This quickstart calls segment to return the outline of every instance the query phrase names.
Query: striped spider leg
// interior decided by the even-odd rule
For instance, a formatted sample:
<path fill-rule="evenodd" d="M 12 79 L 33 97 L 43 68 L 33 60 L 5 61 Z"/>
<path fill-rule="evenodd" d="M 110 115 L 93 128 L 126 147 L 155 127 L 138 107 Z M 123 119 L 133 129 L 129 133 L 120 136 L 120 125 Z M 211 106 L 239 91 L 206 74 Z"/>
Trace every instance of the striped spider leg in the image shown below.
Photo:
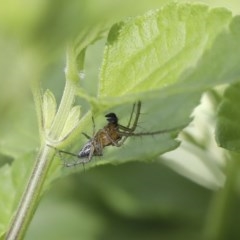
<path fill-rule="evenodd" d="M 167 133 L 177 131 L 178 131 L 182 128 L 187 126 L 185 125 L 179 126 L 179 127 L 149 132 L 143 132 L 135 133 L 139 119 L 139 118 L 141 111 L 141 103 L 139 100 L 137 103 L 133 105 L 133 108 L 130 117 L 129 122 L 127 126 L 124 126 L 118 123 L 118 119 L 115 113 L 110 113 L 105 116 L 106 117 L 108 122 L 111 123 L 115 124 L 115 132 L 107 131 L 105 133 L 108 138 L 112 143 L 111 145 L 119 147 L 123 145 L 127 138 L 133 136 L 141 136 L 154 135 Z M 131 127 L 130 126 L 135 108 L 136 106 L 136 109 L 135 118 Z"/>

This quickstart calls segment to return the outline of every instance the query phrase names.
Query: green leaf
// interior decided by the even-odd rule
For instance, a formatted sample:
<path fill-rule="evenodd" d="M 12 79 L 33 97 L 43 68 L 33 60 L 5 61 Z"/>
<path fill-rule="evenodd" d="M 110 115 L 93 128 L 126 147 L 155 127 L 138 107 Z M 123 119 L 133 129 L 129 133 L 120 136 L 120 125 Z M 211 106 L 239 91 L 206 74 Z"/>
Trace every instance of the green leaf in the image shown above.
<path fill-rule="evenodd" d="M 61 134 L 62 139 L 63 138 L 67 136 L 69 134 L 76 128 L 79 123 L 80 113 L 80 106 L 74 106 L 71 110 L 66 121 L 65 125 Z"/>
<path fill-rule="evenodd" d="M 236 83 L 229 86 L 226 90 L 224 94 L 224 97 L 218 111 L 217 119 L 216 134 L 216 139 L 218 143 L 219 146 L 229 150 L 232 151 L 240 151 L 240 124 L 239 126 L 240 118 L 240 111 L 239 107 L 240 97 L 240 83 Z"/>
<path fill-rule="evenodd" d="M 56 113 L 57 105 L 55 97 L 51 91 L 50 90 L 46 90 L 43 97 L 43 107 L 42 111 L 43 115 L 43 123 L 45 131 L 48 132 L 51 127 Z"/>
<path fill-rule="evenodd" d="M 227 28 L 231 19 L 231 13 L 223 9 L 209 9 L 206 5 L 171 4 L 159 10 L 155 11 L 150 11 L 146 14 L 115 25 L 111 30 L 108 38 L 108 42 L 105 50 L 104 59 L 101 71 L 99 95 L 102 97 L 117 96 L 154 90 L 163 88 L 179 81 L 188 69 L 198 70 L 198 61 L 202 58 L 204 53 L 211 48 L 216 37 L 220 32 Z"/>

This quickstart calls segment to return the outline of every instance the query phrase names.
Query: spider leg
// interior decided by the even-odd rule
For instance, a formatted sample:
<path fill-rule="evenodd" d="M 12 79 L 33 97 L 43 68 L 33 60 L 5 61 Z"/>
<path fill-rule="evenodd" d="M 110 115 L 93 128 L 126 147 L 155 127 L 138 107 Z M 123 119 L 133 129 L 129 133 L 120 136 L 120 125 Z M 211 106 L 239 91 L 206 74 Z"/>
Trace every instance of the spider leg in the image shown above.
<path fill-rule="evenodd" d="M 55 149 L 56 152 L 61 155 L 61 153 L 62 153 L 73 156 L 78 157 L 78 155 L 67 151 L 61 150 L 60 150 L 57 148 L 53 146 L 47 144 L 47 146 L 52 148 Z"/>
<path fill-rule="evenodd" d="M 128 123 L 129 124 L 125 127 L 128 128 L 130 127 L 133 115 L 133 114 L 135 110 L 136 103 L 134 103 L 132 109 L 131 113 Z"/>
<path fill-rule="evenodd" d="M 91 140 L 93 138 L 91 137 L 87 134 L 83 132 L 82 133 L 87 139 Z"/>
<path fill-rule="evenodd" d="M 85 163 L 91 161 L 92 158 L 94 153 L 95 147 L 92 143 L 90 150 L 89 155 L 89 157 L 88 155 L 87 161 L 83 162 Z"/>
<path fill-rule="evenodd" d="M 183 125 L 178 127 L 167 129 L 157 131 L 149 132 L 142 132 L 138 133 L 130 132 L 121 132 L 119 133 L 123 136 L 128 136 L 126 137 L 133 136 L 139 136 L 154 135 L 168 133 L 172 132 L 179 131 L 186 127 L 186 125 Z"/>
<path fill-rule="evenodd" d="M 121 146 L 126 141 L 129 136 L 133 136 L 131 135 L 135 130 L 136 129 L 140 114 L 141 106 L 141 101 L 138 101 L 137 104 L 137 108 L 134 121 L 132 127 L 128 126 L 127 127 L 120 125 L 119 124 L 119 129 L 123 131 L 119 131 L 119 134 L 123 136 L 125 137 L 120 141 L 122 142 L 118 143 Z M 133 111 L 132 112 L 130 118 L 131 119 L 132 119 Z M 135 109 L 135 105 L 134 103 L 133 110 Z"/>
<path fill-rule="evenodd" d="M 54 149 L 55 149 L 55 150 L 59 156 L 60 158 L 63 162 L 63 166 L 68 167 L 74 166 L 76 165 L 76 161 L 75 161 L 72 163 L 67 163 L 63 158 L 62 154 L 66 154 L 72 156 L 73 156 L 79 159 L 79 156 L 78 155 L 67 151 L 61 150 L 60 150 L 57 148 L 50 145 L 46 145 L 48 146 Z"/>
<path fill-rule="evenodd" d="M 94 137 L 95 133 L 95 121 L 93 116 L 92 117 L 93 130 L 93 134 L 92 134 Z"/>
<path fill-rule="evenodd" d="M 103 130 L 107 138 L 112 144 L 113 145 L 117 147 L 123 146 L 122 145 L 121 141 L 120 143 L 119 143 L 111 138 L 107 131 Z"/>
<path fill-rule="evenodd" d="M 119 129 L 120 129 L 126 132 L 134 132 L 137 126 L 138 121 L 139 119 L 141 107 L 141 103 L 139 100 L 137 103 L 137 108 L 134 121 L 132 127 L 126 126 L 128 127 L 119 124 Z M 129 117 L 132 118 L 132 117 L 133 116 Z"/>
<path fill-rule="evenodd" d="M 96 135 L 95 134 L 95 121 L 93 115 L 92 117 L 92 127 L 93 125 L 92 130 L 93 131 L 92 136 Z M 93 138 L 84 132 L 81 133 L 88 139 L 90 140 Z"/>

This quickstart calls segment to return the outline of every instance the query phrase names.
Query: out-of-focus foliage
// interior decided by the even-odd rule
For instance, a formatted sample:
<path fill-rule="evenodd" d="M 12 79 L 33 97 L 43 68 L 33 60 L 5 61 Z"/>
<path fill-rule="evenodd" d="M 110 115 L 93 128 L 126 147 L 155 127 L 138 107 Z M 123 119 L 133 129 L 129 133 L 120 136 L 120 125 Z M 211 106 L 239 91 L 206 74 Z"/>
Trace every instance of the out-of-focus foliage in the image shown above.
<path fill-rule="evenodd" d="M 128 239 L 148 239 L 155 240 L 163 238 L 171 240 L 176 239 L 201 239 L 199 234 L 204 226 L 205 216 L 211 195 L 210 191 L 199 186 L 177 175 L 169 169 L 158 163 L 145 164 L 143 163 L 131 163 L 118 166 L 108 166 L 96 168 L 80 175 L 76 175 L 56 183 L 54 188 L 43 201 L 40 206 L 25 239 L 56 239 L 77 239 L 77 236 L 81 236 L 85 239 Z M 57 232 L 53 223 L 60 227 Z M 46 230 L 47 231 L 40 231 L 40 227 Z"/>
<path fill-rule="evenodd" d="M 218 119 L 216 133 L 216 137 L 218 142 L 220 146 L 227 149 L 231 151 L 235 151 L 239 152 L 240 150 L 240 128 L 239 124 L 240 116 L 240 111 L 239 107 L 240 99 L 240 83 L 235 83 L 237 84 L 230 85 L 226 90 L 224 94 L 224 98 L 219 108 L 218 115 Z"/>

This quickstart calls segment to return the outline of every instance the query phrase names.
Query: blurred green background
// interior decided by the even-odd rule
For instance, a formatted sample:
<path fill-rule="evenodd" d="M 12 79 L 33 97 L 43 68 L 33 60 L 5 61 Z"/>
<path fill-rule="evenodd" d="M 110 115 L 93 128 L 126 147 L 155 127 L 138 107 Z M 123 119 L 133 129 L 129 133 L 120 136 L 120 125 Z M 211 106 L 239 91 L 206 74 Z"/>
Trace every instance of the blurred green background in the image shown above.
<path fill-rule="evenodd" d="M 26 239 L 118 239 L 148 239 L 152 240 L 159 239 L 201 239 L 201 234 L 205 221 L 211 195 L 211 191 L 199 186 L 184 178 L 178 175 L 168 168 L 158 163 L 147 164 L 141 163 L 131 163 L 118 166 L 108 166 L 96 168 L 85 173 L 75 175 L 61 180 L 54 184 L 52 189 L 42 201 L 28 232 Z"/>
<path fill-rule="evenodd" d="M 201 159 L 193 160 L 192 156 L 181 150 L 174 155 L 169 155 L 152 163 L 130 163 L 117 166 L 102 166 L 88 171 L 70 175 L 54 182 L 48 192 L 44 195 L 26 235 L 26 239 L 63 239 L 73 240 L 78 239 L 92 240 L 123 239 L 175 240 L 184 239 L 203 239 L 204 233 L 207 229 L 215 212 L 215 201 L 222 190 L 216 190 L 224 181 L 224 175 L 216 179 L 201 164 Z M 12 0 L 1 2 L 0 17 L 0 115 L 0 166 L 11 162 L 20 155 L 37 150 L 38 144 L 38 129 L 30 86 L 30 82 L 40 82 L 44 89 L 49 88 L 53 91 L 59 100 L 64 86 L 65 48 L 66 41 L 84 26 L 90 25 L 99 19 L 105 19 L 110 24 L 126 16 L 144 12 L 149 9 L 159 7 L 171 1 L 141 1 L 137 4 L 133 1 L 86 1 L 68 1 L 26 0 L 17 2 Z M 92 95 L 96 95 L 98 78 L 105 39 L 99 41 L 89 48 L 86 57 L 86 77 L 83 83 L 85 89 Z M 225 213 L 226 220 L 224 228 L 228 229 L 227 234 L 220 239 L 240 239 L 240 235 L 238 231 L 239 213 L 239 190 L 237 190 Z M 236 15 L 240 10 L 240 3 L 233 1 L 198 1 L 217 6 L 227 7 Z M 207 115 L 207 119 L 211 118 L 214 110 L 203 107 L 203 111 L 199 111 L 195 118 L 200 122 L 202 129 L 206 128 L 202 115 Z M 218 148 L 210 157 L 217 158 L 219 167 L 225 166 Z M 192 153 L 201 157 L 198 149 L 190 148 Z M 80 101 L 83 106 L 82 112 L 87 111 L 88 104 Z M 210 136 L 206 136 L 203 142 L 211 141 Z M 180 166 L 176 165 L 176 159 L 181 162 Z M 72 170 L 66 169 L 67 174 Z"/>

